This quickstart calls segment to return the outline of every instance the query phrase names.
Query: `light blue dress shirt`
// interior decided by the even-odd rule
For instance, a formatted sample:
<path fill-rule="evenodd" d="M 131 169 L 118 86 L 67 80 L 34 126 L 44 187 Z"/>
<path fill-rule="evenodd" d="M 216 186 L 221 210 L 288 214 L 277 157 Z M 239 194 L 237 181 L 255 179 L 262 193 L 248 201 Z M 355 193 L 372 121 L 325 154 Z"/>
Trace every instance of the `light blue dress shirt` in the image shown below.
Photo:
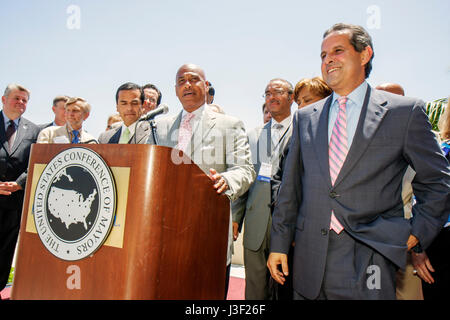
<path fill-rule="evenodd" d="M 347 130 L 348 142 L 348 149 L 350 149 L 355 133 L 356 129 L 360 116 L 361 111 L 364 101 L 368 85 L 366 81 L 365 81 L 347 96 L 348 99 L 346 105 Z M 329 111 L 328 134 L 328 141 L 330 141 L 333 129 L 337 116 L 339 110 L 339 106 L 337 100 L 341 96 L 334 92 L 333 91 L 332 103 Z"/>

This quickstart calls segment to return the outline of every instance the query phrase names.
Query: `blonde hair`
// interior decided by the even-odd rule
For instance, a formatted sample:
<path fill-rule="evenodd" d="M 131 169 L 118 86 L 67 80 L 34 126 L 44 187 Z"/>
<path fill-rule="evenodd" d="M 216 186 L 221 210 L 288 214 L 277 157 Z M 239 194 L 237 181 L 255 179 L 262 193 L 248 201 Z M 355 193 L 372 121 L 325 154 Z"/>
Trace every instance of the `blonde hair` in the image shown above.
<path fill-rule="evenodd" d="M 70 105 L 78 102 L 82 102 L 79 105 L 83 110 L 86 113 L 90 113 L 91 109 L 91 105 L 83 98 L 79 97 L 69 97 L 67 101 L 66 100 L 65 108 Z"/>

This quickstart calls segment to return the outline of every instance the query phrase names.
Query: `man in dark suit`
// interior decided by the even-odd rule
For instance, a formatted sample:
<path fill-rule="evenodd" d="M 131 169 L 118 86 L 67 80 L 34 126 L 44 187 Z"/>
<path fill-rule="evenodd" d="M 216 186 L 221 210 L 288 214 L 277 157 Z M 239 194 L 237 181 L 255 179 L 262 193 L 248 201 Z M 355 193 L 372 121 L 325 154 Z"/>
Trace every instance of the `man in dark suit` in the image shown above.
<path fill-rule="evenodd" d="M 65 104 L 69 98 L 68 97 L 63 95 L 64 96 L 56 96 L 53 100 L 52 110 L 55 115 L 55 117 L 53 121 L 49 123 L 39 125 L 39 126 L 41 130 L 51 126 L 64 126 L 66 122 L 65 115 Z"/>
<path fill-rule="evenodd" d="M 292 84 L 283 79 L 272 79 L 265 89 L 265 103 L 273 118 L 263 126 L 251 130 L 248 135 L 252 156 L 252 160 L 258 177 L 247 192 L 232 204 L 234 238 L 237 239 L 239 227 L 244 223 L 244 236 L 243 240 L 245 273 L 246 273 L 245 298 L 249 300 L 266 300 L 270 298 L 269 282 L 270 276 L 266 267 L 269 250 L 271 219 L 271 206 L 272 202 L 271 189 L 271 179 L 277 168 L 280 156 L 291 136 L 291 109 L 294 91 Z"/>
<path fill-rule="evenodd" d="M 19 230 L 23 201 L 25 185 L 27 176 L 27 169 L 31 144 L 35 142 L 39 133 L 39 127 L 22 116 L 25 111 L 29 98 L 29 91 L 20 85 L 10 84 L 6 89 L 2 97 L 3 109 L 0 113 L 0 230 L 0 291 L 4 288 L 7 283 Z"/>
<path fill-rule="evenodd" d="M 292 136 L 279 194 L 273 216 L 271 247 L 268 265 L 273 278 L 282 285 L 288 272 L 287 253 L 295 236 L 293 276 L 294 298 L 301 299 L 395 299 L 395 272 L 398 267 L 405 269 L 407 250 L 421 246 L 426 248 L 437 234 L 447 218 L 450 207 L 449 195 L 450 185 L 449 165 L 440 150 L 424 110 L 423 101 L 372 89 L 365 80 L 370 75 L 373 50 L 371 38 L 361 26 L 337 24 L 324 33 L 321 52 L 323 78 L 334 91 L 330 97 L 297 111 L 294 115 Z M 417 201 L 412 210 L 413 219 L 405 220 L 401 195 L 402 178 L 409 164 L 417 173 L 412 185 Z"/>
<path fill-rule="evenodd" d="M 145 97 L 142 88 L 136 84 L 128 82 L 119 87 L 116 93 L 116 98 L 117 110 L 123 120 L 122 125 L 104 132 L 100 134 L 98 141 L 102 144 L 118 144 L 116 143 L 125 144 L 145 144 L 151 131 L 149 123 L 145 121 L 140 122 L 138 121 L 143 111 L 142 107 Z"/>

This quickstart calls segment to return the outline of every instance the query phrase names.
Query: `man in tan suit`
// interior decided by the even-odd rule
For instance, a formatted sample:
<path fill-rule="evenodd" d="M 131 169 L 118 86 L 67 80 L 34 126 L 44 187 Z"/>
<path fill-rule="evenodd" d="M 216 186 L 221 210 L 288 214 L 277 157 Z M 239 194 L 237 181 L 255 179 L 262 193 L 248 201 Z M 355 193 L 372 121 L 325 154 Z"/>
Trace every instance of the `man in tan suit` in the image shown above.
<path fill-rule="evenodd" d="M 90 113 L 91 107 L 89 103 L 85 99 L 77 97 L 72 97 L 67 100 L 65 107 L 66 123 L 62 126 L 51 126 L 42 130 L 38 136 L 37 143 L 97 143 L 96 139 L 82 128 L 82 124 L 88 117 Z"/>
<path fill-rule="evenodd" d="M 214 112 L 206 102 L 207 83 L 204 71 L 198 66 L 191 64 L 185 64 L 179 68 L 176 76 L 175 91 L 184 109 L 174 116 L 156 119 L 158 145 L 166 146 L 174 148 L 172 154 L 172 161 L 178 162 L 183 161 L 179 153 L 180 149 L 214 182 L 213 186 L 219 193 L 223 193 L 228 196 L 230 200 L 234 200 L 245 193 L 255 178 L 255 172 L 251 163 L 250 149 L 243 123 L 238 119 L 227 115 Z M 228 273 L 231 262 L 231 257 L 233 238 L 231 223 L 231 210 L 230 212 L 229 243 L 227 262 Z M 156 144 L 151 134 L 147 143 Z"/>

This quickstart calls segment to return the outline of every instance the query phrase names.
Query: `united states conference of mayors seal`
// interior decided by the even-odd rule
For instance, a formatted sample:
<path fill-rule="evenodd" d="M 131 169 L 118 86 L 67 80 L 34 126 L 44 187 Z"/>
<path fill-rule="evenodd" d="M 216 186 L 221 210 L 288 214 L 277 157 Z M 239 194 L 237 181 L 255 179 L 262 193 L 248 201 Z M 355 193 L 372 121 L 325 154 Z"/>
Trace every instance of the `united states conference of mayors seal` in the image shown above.
<path fill-rule="evenodd" d="M 46 166 L 39 179 L 36 189 L 34 200 L 33 212 L 36 229 L 42 243 L 52 254 L 61 259 L 69 261 L 79 260 L 91 255 L 102 245 L 110 233 L 114 220 L 116 208 L 116 189 L 113 176 L 109 168 L 101 157 L 95 152 L 89 149 L 81 147 L 73 147 L 65 150 L 56 155 Z"/>

